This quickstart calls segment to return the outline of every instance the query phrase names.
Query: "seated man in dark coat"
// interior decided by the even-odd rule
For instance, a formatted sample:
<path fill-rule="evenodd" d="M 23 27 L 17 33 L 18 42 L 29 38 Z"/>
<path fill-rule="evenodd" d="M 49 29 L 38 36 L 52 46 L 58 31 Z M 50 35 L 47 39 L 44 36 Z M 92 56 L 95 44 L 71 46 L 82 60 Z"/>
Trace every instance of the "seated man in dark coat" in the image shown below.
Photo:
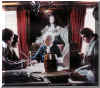
<path fill-rule="evenodd" d="M 34 56 L 32 56 L 32 60 L 37 59 L 39 61 L 37 58 L 38 57 L 42 58 L 41 59 L 40 61 L 43 62 L 44 60 L 44 56 L 47 52 L 47 48 L 49 47 L 50 48 L 50 52 L 56 54 L 58 56 L 56 57 L 61 57 L 62 56 L 60 50 L 56 44 L 54 44 L 54 37 L 50 32 L 49 34 L 45 34 L 43 37 L 44 44 L 40 46 L 40 47 Z"/>
<path fill-rule="evenodd" d="M 12 69 L 16 70 L 14 69 L 19 69 L 23 67 L 22 65 L 23 63 L 22 62 L 18 62 L 18 58 L 12 50 L 13 49 L 11 49 L 14 36 L 14 34 L 10 29 L 6 28 L 2 31 L 2 45 L 3 43 L 2 48 L 2 60 L 3 70 L 14 70 Z"/>
<path fill-rule="evenodd" d="M 94 34 L 90 28 L 84 28 L 80 33 L 83 40 L 87 43 L 88 43 L 88 47 L 86 49 L 86 54 L 83 55 L 82 64 L 82 66 L 75 70 L 74 73 L 78 73 L 82 76 L 85 76 L 83 77 L 87 79 L 87 83 L 91 83 L 95 85 L 99 84 L 98 83 L 98 39 L 96 34 Z"/>

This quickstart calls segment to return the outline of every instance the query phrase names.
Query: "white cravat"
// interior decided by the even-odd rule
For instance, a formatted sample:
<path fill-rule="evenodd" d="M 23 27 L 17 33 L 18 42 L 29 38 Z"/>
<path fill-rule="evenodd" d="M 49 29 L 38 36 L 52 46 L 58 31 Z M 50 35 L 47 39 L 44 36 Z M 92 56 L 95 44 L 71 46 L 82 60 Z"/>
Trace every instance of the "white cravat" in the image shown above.
<path fill-rule="evenodd" d="M 54 32 L 55 28 L 55 25 L 53 24 L 52 23 L 49 29 L 50 32 Z"/>

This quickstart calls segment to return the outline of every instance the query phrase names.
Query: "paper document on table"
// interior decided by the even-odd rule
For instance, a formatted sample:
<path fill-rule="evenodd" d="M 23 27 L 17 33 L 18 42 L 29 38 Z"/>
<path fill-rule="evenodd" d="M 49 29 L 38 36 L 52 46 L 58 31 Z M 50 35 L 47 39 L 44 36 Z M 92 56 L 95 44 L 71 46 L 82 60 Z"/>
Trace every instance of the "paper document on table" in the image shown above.
<path fill-rule="evenodd" d="M 37 63 L 39 64 L 35 64 L 26 68 L 26 71 L 31 72 L 45 72 L 44 65 L 44 63 Z"/>

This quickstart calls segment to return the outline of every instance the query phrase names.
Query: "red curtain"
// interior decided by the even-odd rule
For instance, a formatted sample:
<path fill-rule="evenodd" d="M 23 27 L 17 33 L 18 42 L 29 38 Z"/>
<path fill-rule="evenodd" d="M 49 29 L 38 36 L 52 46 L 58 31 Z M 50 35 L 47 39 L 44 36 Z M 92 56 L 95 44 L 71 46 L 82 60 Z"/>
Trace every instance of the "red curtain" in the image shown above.
<path fill-rule="evenodd" d="M 30 57 L 29 56 L 29 49 L 27 41 L 27 31 L 29 28 L 29 11 L 24 8 L 18 8 L 17 11 L 17 23 L 18 33 L 19 41 L 18 45 L 19 49 L 19 53 L 20 59 L 24 58 L 28 58 L 26 56 Z"/>
<path fill-rule="evenodd" d="M 74 7 L 73 6 L 72 11 L 70 15 L 70 22 L 72 30 L 72 41 L 77 44 L 79 49 L 81 48 L 81 39 L 80 34 L 79 34 L 81 29 L 82 29 L 84 25 L 84 21 L 86 12 L 86 8 L 84 7 Z"/>

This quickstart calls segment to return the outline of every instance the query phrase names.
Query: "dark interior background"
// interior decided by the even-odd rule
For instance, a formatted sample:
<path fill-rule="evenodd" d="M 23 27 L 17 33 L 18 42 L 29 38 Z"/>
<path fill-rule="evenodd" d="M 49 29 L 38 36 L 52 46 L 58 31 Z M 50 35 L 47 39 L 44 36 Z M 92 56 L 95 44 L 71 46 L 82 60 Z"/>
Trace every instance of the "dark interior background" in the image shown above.
<path fill-rule="evenodd" d="M 46 13 L 44 14 L 43 12 L 46 10 L 52 10 L 52 14 L 55 16 L 56 20 L 56 24 L 63 27 L 67 25 L 68 23 L 69 35 L 69 41 L 71 41 L 72 33 L 72 29 L 70 25 L 71 25 L 70 22 L 70 15 L 72 11 L 73 8 L 78 8 L 82 7 L 85 8 L 83 7 L 88 8 L 95 7 L 97 4 L 97 2 L 88 2 L 82 1 L 84 2 L 78 1 L 39 1 L 41 2 L 35 1 L 35 5 L 31 2 L 33 1 L 23 1 L 25 2 L 21 1 L 3 1 L 4 5 L 2 6 L 7 10 L 11 11 L 12 10 L 16 10 L 16 12 L 18 7 L 20 9 L 21 7 L 26 9 L 28 11 L 29 9 L 30 15 L 31 16 L 26 16 L 30 18 L 30 20 L 29 18 L 30 22 L 28 26 L 31 26 L 29 27 L 28 27 L 26 31 L 27 31 L 27 42 L 29 46 L 35 41 L 36 37 L 38 37 L 42 34 L 40 33 L 41 31 L 45 26 L 46 25 L 48 24 L 48 17 Z M 9 5 L 9 3 L 17 3 L 14 5 Z M 40 7 L 38 7 L 38 3 L 40 3 Z M 38 14 L 37 11 L 37 10 L 39 10 Z M 6 2 L 6 6 L 5 4 Z M 7 4 L 8 2 L 8 6 Z"/>

